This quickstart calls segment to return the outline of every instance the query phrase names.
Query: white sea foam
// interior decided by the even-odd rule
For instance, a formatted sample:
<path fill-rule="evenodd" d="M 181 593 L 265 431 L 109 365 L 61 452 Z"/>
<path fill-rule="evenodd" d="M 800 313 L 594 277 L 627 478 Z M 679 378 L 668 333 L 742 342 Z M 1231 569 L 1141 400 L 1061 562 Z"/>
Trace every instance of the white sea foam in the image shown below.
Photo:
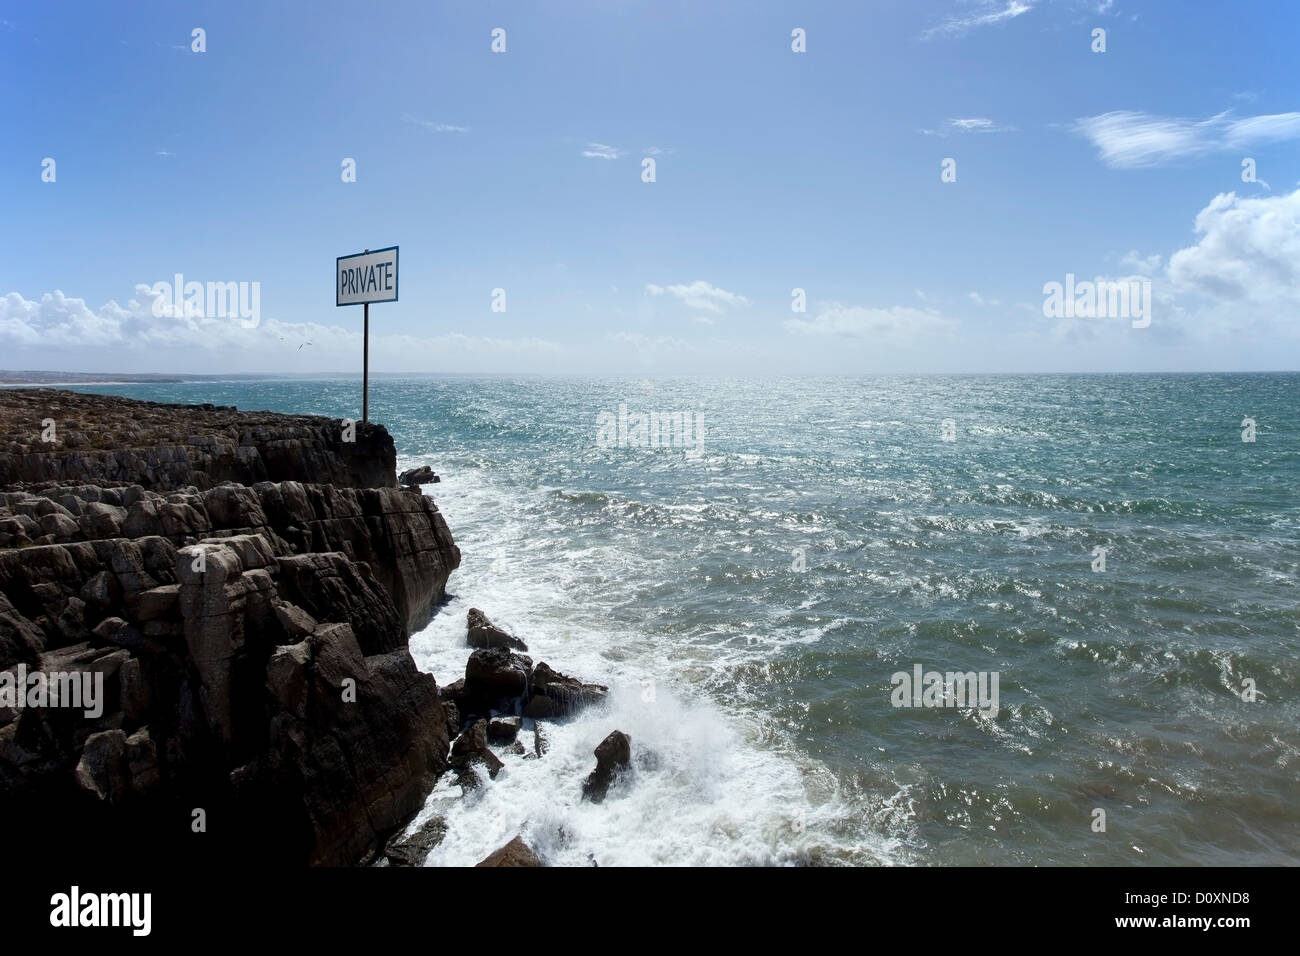
<path fill-rule="evenodd" d="M 432 490 L 461 547 L 464 561 L 449 583 L 450 600 L 410 645 L 417 663 L 444 684 L 462 677 L 469 651 L 465 645 L 466 611 L 474 605 L 528 643 L 530 657 L 585 680 L 611 685 L 610 701 L 564 722 L 543 722 L 550 749 L 541 761 L 504 753 L 505 770 L 464 797 L 451 775 L 444 776 L 416 823 L 436 813 L 448 820 L 447 836 L 428 858 L 427 865 L 472 865 L 519 833 L 552 865 L 725 865 L 889 861 L 901 855 L 900 841 L 865 818 L 861 800 L 840 796 L 828 773 L 760 726 L 759 716 L 708 698 L 680 682 L 682 675 L 728 665 L 692 647 L 686 664 L 652 633 L 625 633 L 606 623 L 601 598 L 618 594 L 648 571 L 640 557 L 611 545 L 570 549 L 561 544 L 567 530 L 559 520 L 539 528 L 535 509 L 545 507 L 547 491 L 497 488 L 482 472 L 449 473 Z M 594 766 L 593 748 L 614 728 L 631 736 L 635 766 L 599 806 L 581 800 L 582 782 Z M 520 735 L 531 751 L 532 734 Z"/>

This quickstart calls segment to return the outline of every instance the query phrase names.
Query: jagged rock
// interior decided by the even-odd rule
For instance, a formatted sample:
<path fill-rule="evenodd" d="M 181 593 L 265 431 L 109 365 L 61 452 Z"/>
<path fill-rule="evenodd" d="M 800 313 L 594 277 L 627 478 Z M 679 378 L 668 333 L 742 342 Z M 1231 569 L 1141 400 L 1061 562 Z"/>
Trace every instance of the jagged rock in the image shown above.
<path fill-rule="evenodd" d="M 279 559 L 279 577 L 282 594 L 317 620 L 345 621 L 351 625 L 364 652 L 368 654 L 384 653 L 405 645 L 406 635 L 391 598 L 375 579 L 367 565 L 355 563 L 342 553 L 330 552 L 288 556 Z"/>
<path fill-rule="evenodd" d="M 476 867 L 539 867 L 544 865 L 534 850 L 523 841 L 521 836 L 517 836 L 508 843 L 477 864 Z"/>
<path fill-rule="evenodd" d="M 532 692 L 524 711 L 524 715 L 533 718 L 555 718 L 569 715 L 586 706 L 604 701 L 609 690 L 605 685 L 588 684 L 555 671 L 544 662 L 540 662 L 531 675 Z"/>
<path fill-rule="evenodd" d="M 179 593 L 179 585 L 169 584 L 143 592 L 138 596 L 135 608 L 135 620 L 142 622 L 173 617 L 177 612 Z"/>
<path fill-rule="evenodd" d="M 318 625 L 316 620 L 306 612 L 295 605 L 283 600 L 275 600 L 272 604 L 276 617 L 288 638 L 290 643 L 295 643 L 315 631 Z"/>
<path fill-rule="evenodd" d="M 409 469 L 401 473 L 398 478 L 399 485 L 414 487 L 429 483 L 438 483 L 440 479 L 427 464 L 416 468 Z"/>
<path fill-rule="evenodd" d="M 583 797 L 596 803 L 602 802 L 607 794 L 618 773 L 629 765 L 631 759 L 630 738 L 621 731 L 615 730 L 608 735 L 595 749 L 594 753 L 597 759 L 597 766 L 584 782 L 583 789 Z"/>
<path fill-rule="evenodd" d="M 491 778 L 495 779 L 503 764 L 489 747 L 487 734 L 488 720 L 480 719 L 463 732 L 452 745 L 451 752 L 450 766 L 456 771 L 462 787 L 471 788 L 477 785 L 477 778 L 472 769 L 472 765 L 477 764 L 484 766 Z"/>
<path fill-rule="evenodd" d="M 449 700 L 442 703 L 449 739 L 453 739 L 460 733 L 461 721 L 459 711 L 455 703 Z"/>
<path fill-rule="evenodd" d="M 531 659 L 526 656 L 514 653 L 505 648 L 475 649 L 467 662 L 461 709 L 462 714 L 485 715 L 492 710 L 527 696 L 530 682 Z"/>
<path fill-rule="evenodd" d="M 148 639 L 136 628 L 121 618 L 115 616 L 106 618 L 97 625 L 92 632 L 93 636 L 99 640 L 131 650 L 143 650 L 157 651 L 162 650 L 158 642 Z"/>
<path fill-rule="evenodd" d="M 492 719 L 488 724 L 487 735 L 489 742 L 500 745 L 514 742 L 520 730 L 522 721 L 520 717 L 501 717 Z"/>
<path fill-rule="evenodd" d="M 125 762 L 126 736 L 119 728 L 92 734 L 87 738 L 75 771 L 76 783 L 82 788 L 100 800 L 115 803 L 122 801 L 128 784 L 129 775 Z"/>
<path fill-rule="evenodd" d="M 279 794 L 279 818 L 266 822 L 271 832 L 283 827 L 289 832 L 310 832 L 312 849 L 308 863 L 338 865 L 365 858 L 419 809 L 438 776 L 446 769 L 448 741 L 434 678 L 419 671 L 405 648 L 387 654 L 364 656 L 348 624 L 330 624 L 296 645 L 278 647 L 272 654 L 265 677 L 274 703 L 269 723 L 270 749 L 256 759 L 240 786 L 254 797 L 267 792 Z M 343 688 L 346 680 L 356 681 L 355 702 L 345 702 Z M 248 812 L 263 812 L 255 801 Z"/>
<path fill-rule="evenodd" d="M 392 440 L 380 425 L 356 425 L 355 442 L 343 438 L 341 421 L 192 406 L 169 406 L 56 391 L 0 390 L 0 665 L 87 672 L 103 679 L 104 712 L 95 718 L 67 708 L 33 708 L 0 716 L 0 787 L 9 820 L 20 820 L 36 842 L 93 831 L 97 853 L 138 856 L 169 852 L 186 825 L 172 814 L 203 805 L 224 834 L 205 851 L 299 863 L 348 864 L 371 859 L 419 809 L 446 765 L 459 714 L 450 714 L 432 677 L 416 669 L 406 642 L 440 600 L 461 556 L 432 498 L 396 488 Z M 30 426 L 36 412 L 60 422 L 60 444 L 41 444 Z"/>
<path fill-rule="evenodd" d="M 420 866 L 431 850 L 441 843 L 447 833 L 447 823 L 442 817 L 434 816 L 428 820 L 410 836 L 399 836 L 391 839 L 385 849 L 385 855 L 391 866 Z"/>
<path fill-rule="evenodd" d="M 461 710 L 464 697 L 465 678 L 462 678 L 443 686 L 440 691 L 441 699 L 446 703 L 451 703 Z"/>
<path fill-rule="evenodd" d="M 467 645 L 476 648 L 506 647 L 525 652 L 529 651 L 526 643 L 493 624 L 482 611 L 472 607 L 467 614 Z"/>
<path fill-rule="evenodd" d="M 162 777 L 158 764 L 157 749 L 147 727 L 142 727 L 125 739 L 123 756 L 132 791 L 139 796 L 147 796 L 161 783 Z"/>

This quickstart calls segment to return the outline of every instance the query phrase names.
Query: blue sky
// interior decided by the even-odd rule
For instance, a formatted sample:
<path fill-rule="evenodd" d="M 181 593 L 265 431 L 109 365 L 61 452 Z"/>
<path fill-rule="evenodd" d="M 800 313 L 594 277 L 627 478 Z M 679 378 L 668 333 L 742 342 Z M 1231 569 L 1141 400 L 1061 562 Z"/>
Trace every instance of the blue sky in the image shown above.
<path fill-rule="evenodd" d="M 401 245 L 401 302 L 372 306 L 372 368 L 378 371 L 679 374 L 1300 369 L 1300 97 L 1294 43 L 1300 32 L 1300 5 L 1286 0 L 934 0 L 818 3 L 601 0 L 438 3 L 38 4 L 0 13 L 0 218 L 0 367 L 100 371 L 357 371 L 362 309 L 334 307 L 334 257 L 391 244 Z M 1045 317 L 1044 285 L 1067 277 L 1151 280 L 1151 320 Z M 259 282 L 260 310 L 253 328 L 231 317 L 155 314 L 152 286 L 179 273 L 188 281 Z M 940 181 L 943 159 L 956 160 L 956 182 Z M 506 52 L 492 53 L 492 29 L 505 29 Z M 806 312 L 792 312 L 792 289 L 805 289 Z M 792 51 L 792 29 L 806 31 L 806 53 Z M 342 182 L 343 159 L 356 160 L 356 182 Z M 206 51 L 192 51 L 192 29 L 205 30 Z M 1092 52 L 1095 28 L 1106 30 L 1106 52 Z M 493 289 L 505 289 L 505 312 L 492 311 Z M 1256 182 L 1243 182 L 1243 159 L 1255 160 Z M 655 182 L 641 181 L 645 157 L 655 160 Z M 45 158 L 55 160 L 55 182 L 41 181 Z"/>

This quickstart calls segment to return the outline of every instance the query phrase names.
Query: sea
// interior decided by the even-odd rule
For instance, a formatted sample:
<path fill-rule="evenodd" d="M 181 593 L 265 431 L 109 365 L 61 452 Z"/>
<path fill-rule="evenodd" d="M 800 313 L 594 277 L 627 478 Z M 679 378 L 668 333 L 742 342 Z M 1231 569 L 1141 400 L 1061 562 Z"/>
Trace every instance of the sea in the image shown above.
<path fill-rule="evenodd" d="M 444 606 L 410 644 L 416 662 L 444 685 L 464 675 L 466 611 L 475 606 L 528 643 L 532 659 L 612 690 L 608 703 L 546 726 L 551 751 L 540 761 L 507 755 L 505 771 L 468 794 L 444 778 L 415 822 L 439 814 L 449 829 L 425 865 L 472 865 L 519 833 L 552 865 L 1241 865 L 1300 864 L 1300 374 L 1154 374 L 743 379 L 677 379 L 447 376 L 372 382 L 370 413 L 394 434 L 400 469 L 428 463 L 442 479 L 428 486 L 464 554 Z M 343 379 L 90 386 L 80 391 L 359 418 L 360 381 Z M 581 800 L 595 745 L 616 728 L 631 736 L 634 765 L 600 805 Z M 956 683 L 927 696 L 907 682 L 927 674 L 974 674 L 995 694 L 961 701 Z"/>

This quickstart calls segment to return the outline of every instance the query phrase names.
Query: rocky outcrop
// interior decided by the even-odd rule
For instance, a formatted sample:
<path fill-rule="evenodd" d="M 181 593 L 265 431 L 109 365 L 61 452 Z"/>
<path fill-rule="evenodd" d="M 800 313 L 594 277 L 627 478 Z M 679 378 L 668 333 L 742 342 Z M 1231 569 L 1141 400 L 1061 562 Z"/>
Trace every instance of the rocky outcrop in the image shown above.
<path fill-rule="evenodd" d="M 49 852 L 64 838 L 84 851 L 88 832 L 100 854 L 117 845 L 134 859 L 166 854 L 343 865 L 371 859 L 417 811 L 448 763 L 453 724 L 434 678 L 417 670 L 407 648 L 408 635 L 425 624 L 461 557 L 436 506 L 421 493 L 395 488 L 391 437 L 379 426 L 357 427 L 357 443 L 334 439 L 343 422 L 209 408 L 188 408 L 41 391 L 0 393 L 0 503 L 0 672 L 70 675 L 102 690 L 96 708 L 5 705 L 0 674 L 0 810 Z M 49 417 L 65 446 L 38 452 L 25 431 Z M 140 447 L 187 431 L 193 440 Z"/>
<path fill-rule="evenodd" d="M 395 487 L 395 445 L 384 427 L 313 416 L 293 416 L 208 405 L 171 405 L 48 389 L 7 389 L 0 393 L 0 485 L 31 483 L 138 484 L 149 489 L 172 489 L 191 484 L 204 489 L 228 480 L 248 485 L 258 482 L 287 480 L 353 487 Z"/>
<path fill-rule="evenodd" d="M 540 662 L 532 673 L 530 684 L 531 692 L 524 712 L 526 716 L 537 718 L 549 718 L 567 716 L 584 707 L 603 701 L 608 693 L 608 687 L 601 685 L 589 684 L 557 672 L 544 662 Z"/>
<path fill-rule="evenodd" d="M 423 484 L 440 482 L 440 478 L 429 465 L 425 465 L 403 471 L 398 478 L 399 485 L 409 487 L 417 487 Z"/>
<path fill-rule="evenodd" d="M 597 759 L 597 766 L 584 782 L 583 789 L 584 798 L 596 803 L 602 802 L 619 773 L 629 766 L 631 758 L 631 747 L 630 738 L 621 731 L 615 730 L 608 735 L 595 749 L 594 753 Z"/>
<path fill-rule="evenodd" d="M 456 720 L 462 729 L 482 718 L 494 718 L 488 735 L 497 734 L 505 744 L 514 741 L 520 727 L 519 717 L 531 719 L 535 727 L 537 719 L 570 716 L 583 708 L 604 701 L 608 694 L 607 686 L 587 683 L 556 671 L 543 661 L 534 666 L 531 658 L 502 646 L 499 641 L 492 646 L 474 650 L 467 661 L 465 677 L 443 687 L 441 696 L 449 721 Z M 498 630 L 481 610 L 474 608 L 468 612 L 468 641 L 473 643 L 475 631 Z M 545 745 L 539 728 L 534 752 L 540 757 Z M 507 734 L 506 726 L 514 727 L 514 735 Z"/>
<path fill-rule="evenodd" d="M 435 503 L 419 493 L 394 489 L 349 489 L 287 481 L 244 486 L 227 484 L 203 491 L 191 487 L 164 495 L 138 487 L 57 486 L 42 493 L 0 491 L 0 595 L 0 668 L 17 659 L 33 660 L 33 653 L 50 640 L 55 646 L 85 639 L 110 606 L 120 601 L 145 619 L 166 616 L 169 591 L 148 595 L 144 608 L 136 607 L 144 591 L 175 582 L 171 566 L 177 548 L 209 539 L 228 539 L 244 553 L 257 538 L 266 552 L 259 567 L 271 561 L 301 607 L 318 620 L 347 619 L 367 653 L 394 648 L 427 622 L 461 556 Z M 39 520 L 52 530 L 42 534 Z M 50 519 L 65 519 L 56 529 Z M 24 604 L 19 616 L 14 601 Z"/>
<path fill-rule="evenodd" d="M 478 785 L 478 780 L 473 768 L 477 766 L 483 767 L 490 777 L 495 779 L 504 765 L 489 746 L 488 733 L 488 720 L 480 719 L 467 728 L 454 742 L 451 749 L 451 766 L 456 771 L 460 785 L 465 789 L 472 789 Z"/>
<path fill-rule="evenodd" d="M 479 608 L 471 608 L 467 615 L 467 645 L 474 648 L 504 647 L 524 652 L 529 651 L 526 643 L 493 624 Z"/>

